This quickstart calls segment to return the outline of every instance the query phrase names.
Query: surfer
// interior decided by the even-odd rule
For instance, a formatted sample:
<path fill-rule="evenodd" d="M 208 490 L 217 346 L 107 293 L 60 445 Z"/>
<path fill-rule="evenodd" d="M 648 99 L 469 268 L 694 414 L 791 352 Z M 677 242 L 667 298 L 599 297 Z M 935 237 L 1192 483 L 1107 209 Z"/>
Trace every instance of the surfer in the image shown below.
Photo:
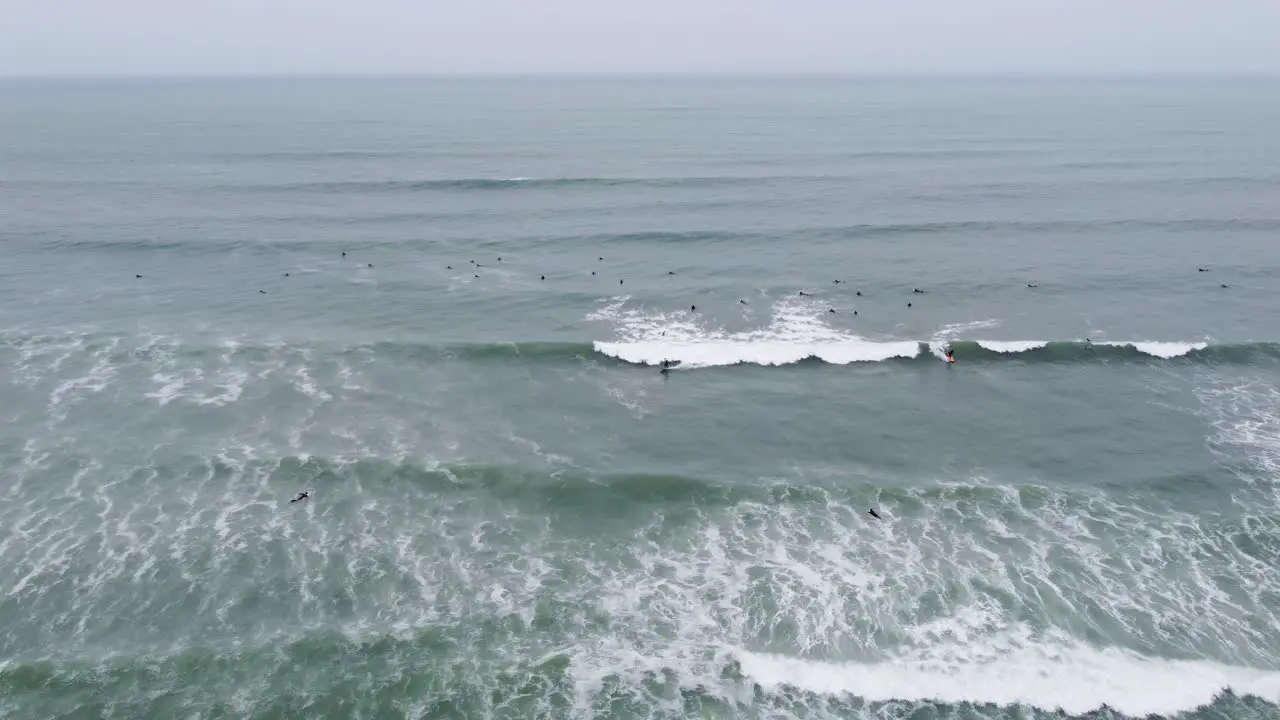
<path fill-rule="evenodd" d="M 740 299 L 739 303 L 744 305 L 748 302 L 744 299 Z"/>
<path fill-rule="evenodd" d="M 677 274 L 673 271 L 668 271 L 668 275 L 671 276 L 673 276 Z"/>
<path fill-rule="evenodd" d="M 1206 272 L 1208 271 L 1207 268 L 1200 267 L 1202 268 L 1198 268 L 1198 272 Z"/>
<path fill-rule="evenodd" d="M 1030 283 L 1027 283 L 1027 287 L 1030 288 L 1036 288 L 1039 286 L 1038 285 Z"/>
<path fill-rule="evenodd" d="M 881 516 L 877 512 L 874 508 L 868 510 L 870 515 L 878 520 L 882 520 Z"/>
<path fill-rule="evenodd" d="M 691 305 L 691 312 L 696 312 L 696 305 Z"/>
<path fill-rule="evenodd" d="M 828 312 L 833 314 L 837 312 L 832 308 L 829 308 Z"/>
<path fill-rule="evenodd" d="M 290 500 L 290 504 L 309 498 L 309 491 L 305 490 L 300 492 L 297 496 Z"/>
<path fill-rule="evenodd" d="M 858 297 L 861 297 L 862 295 L 863 294 L 859 291 L 858 291 L 854 294 Z"/>
<path fill-rule="evenodd" d="M 141 274 L 135 274 L 135 278 L 140 279 L 143 277 Z"/>
<path fill-rule="evenodd" d="M 669 373 L 672 364 L 667 358 L 662 361 L 660 373 L 665 375 Z"/>
<path fill-rule="evenodd" d="M 917 288 L 914 288 L 913 291 L 914 294 L 922 294 L 925 292 Z"/>
<path fill-rule="evenodd" d="M 954 355 L 954 351 L 952 347 L 948 346 L 945 351 L 945 358 L 947 363 L 955 363 Z"/>

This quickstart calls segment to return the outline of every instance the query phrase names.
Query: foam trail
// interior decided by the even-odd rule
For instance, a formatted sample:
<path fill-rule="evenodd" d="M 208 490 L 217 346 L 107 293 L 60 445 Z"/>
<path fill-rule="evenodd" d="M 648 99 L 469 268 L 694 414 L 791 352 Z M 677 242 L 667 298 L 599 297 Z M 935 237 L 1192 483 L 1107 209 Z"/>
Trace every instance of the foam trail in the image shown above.
<path fill-rule="evenodd" d="M 1280 702 L 1280 673 L 1202 661 L 1156 659 L 1113 648 L 1098 650 L 1081 647 L 1025 647 L 989 662 L 963 664 L 937 659 L 894 660 L 871 664 L 831 663 L 743 651 L 739 656 L 743 672 L 767 689 L 790 686 L 811 692 L 830 695 L 850 694 L 875 702 L 906 700 L 1027 705 L 1050 711 L 1060 708 L 1073 715 L 1086 713 L 1105 704 L 1129 716 L 1169 715 L 1206 705 L 1228 687 L 1238 694 L 1253 694 L 1272 702 Z"/>

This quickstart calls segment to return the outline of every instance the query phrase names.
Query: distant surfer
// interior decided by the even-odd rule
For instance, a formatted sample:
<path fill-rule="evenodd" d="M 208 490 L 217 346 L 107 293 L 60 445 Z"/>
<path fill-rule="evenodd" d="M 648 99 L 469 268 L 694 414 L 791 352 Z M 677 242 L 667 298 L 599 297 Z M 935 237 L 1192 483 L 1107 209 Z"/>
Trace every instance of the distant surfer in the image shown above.
<path fill-rule="evenodd" d="M 954 355 L 954 349 L 951 347 L 947 347 L 945 351 L 945 361 L 950 364 L 955 362 Z"/>
<path fill-rule="evenodd" d="M 829 308 L 828 312 L 833 314 L 837 312 L 836 311 L 834 308 Z"/>
<path fill-rule="evenodd" d="M 747 303 L 748 302 L 744 299 L 740 299 L 740 304 L 746 305 Z"/>
<path fill-rule="evenodd" d="M 696 312 L 696 305 L 691 305 L 691 312 Z"/>
<path fill-rule="evenodd" d="M 309 491 L 302 491 L 295 497 L 290 501 L 291 504 L 306 499 L 310 498 Z"/>
<path fill-rule="evenodd" d="M 858 291 L 855 293 L 857 297 L 861 297 L 862 295 L 863 294 L 859 291 Z"/>
<path fill-rule="evenodd" d="M 1038 285 L 1031 283 L 1027 283 L 1027 287 L 1030 288 L 1036 288 L 1039 286 Z"/>
<path fill-rule="evenodd" d="M 913 291 L 914 294 L 922 294 L 925 292 L 917 288 L 914 288 Z"/>
<path fill-rule="evenodd" d="M 1202 268 L 1198 268 L 1198 272 L 1206 272 L 1209 270 L 1206 268 L 1200 267 Z"/>
<path fill-rule="evenodd" d="M 873 508 L 868 511 L 870 515 L 878 520 L 882 520 L 881 516 L 878 514 L 874 508 Z"/>

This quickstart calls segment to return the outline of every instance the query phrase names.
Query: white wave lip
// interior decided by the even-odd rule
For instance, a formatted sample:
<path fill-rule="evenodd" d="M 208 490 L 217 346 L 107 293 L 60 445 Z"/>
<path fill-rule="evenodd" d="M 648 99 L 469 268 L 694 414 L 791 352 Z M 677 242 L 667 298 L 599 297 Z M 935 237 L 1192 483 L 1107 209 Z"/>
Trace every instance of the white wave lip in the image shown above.
<path fill-rule="evenodd" d="M 840 365 L 861 362 L 878 362 L 894 358 L 916 358 L 921 350 L 915 341 L 875 342 L 853 339 L 842 341 L 810 342 L 723 340 L 709 339 L 698 342 L 594 342 L 595 352 L 636 364 L 657 365 L 664 360 L 679 360 L 682 367 L 711 367 L 746 363 L 761 365 L 784 365 L 796 363 L 809 358 L 817 358 L 827 363 Z"/>
<path fill-rule="evenodd" d="M 816 693 L 830 695 L 852 694 L 870 701 L 910 700 L 955 703 L 965 702 L 1032 706 L 1049 712 L 1060 708 L 1071 714 L 1084 714 L 1105 704 L 1130 716 L 1169 715 L 1207 705 L 1227 687 L 1240 694 L 1252 694 L 1273 702 L 1280 702 L 1280 673 L 1203 661 L 1156 659 L 1113 648 L 1098 650 L 1081 647 L 1056 647 L 1023 648 L 1014 653 L 987 662 L 958 664 L 936 660 L 894 660 L 871 664 L 819 662 L 777 655 L 740 652 L 740 663 L 745 674 L 768 689 L 789 686 Z"/>
<path fill-rule="evenodd" d="M 1138 341 L 1134 342 L 1100 342 L 1095 344 L 1122 347 L 1131 347 L 1144 354 L 1163 359 L 1170 359 L 1184 356 L 1191 352 L 1201 350 L 1207 347 L 1207 343 L 1201 342 L 1192 343 L 1176 342 Z"/>
<path fill-rule="evenodd" d="M 1003 354 L 1015 354 L 1033 351 L 1047 346 L 1050 341 L 997 341 L 977 340 L 976 344 L 986 350 Z"/>

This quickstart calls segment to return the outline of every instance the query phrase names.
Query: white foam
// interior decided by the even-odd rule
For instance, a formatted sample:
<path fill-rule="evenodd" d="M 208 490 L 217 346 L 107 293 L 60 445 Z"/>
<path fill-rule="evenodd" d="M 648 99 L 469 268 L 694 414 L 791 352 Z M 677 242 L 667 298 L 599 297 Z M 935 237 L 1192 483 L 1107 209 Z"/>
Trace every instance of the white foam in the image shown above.
<path fill-rule="evenodd" d="M 1204 343 L 1149 342 L 1148 341 L 1130 343 L 1137 350 L 1145 354 L 1165 359 L 1183 356 L 1191 352 L 1203 349 L 1208 345 Z"/>
<path fill-rule="evenodd" d="M 1228 688 L 1238 693 L 1253 694 L 1273 702 L 1280 702 L 1280 673 L 1203 661 L 1173 660 L 1145 657 L 1127 650 L 1048 645 L 1027 647 L 982 663 L 949 662 L 938 658 L 898 659 L 874 663 L 831 663 L 743 651 L 739 654 L 743 672 L 767 689 L 789 686 L 816 693 L 832 695 L 850 694 L 872 701 L 908 700 L 1026 705 L 1050 711 L 1060 708 L 1072 714 L 1083 714 L 1105 704 L 1128 715 L 1171 714 L 1200 707 Z"/>
<path fill-rule="evenodd" d="M 1016 354 L 1030 351 L 1045 347 L 1049 344 L 1049 341 L 995 341 L 979 340 L 975 342 L 981 347 L 988 350 L 1004 354 Z"/>
<path fill-rule="evenodd" d="M 690 312 L 648 313 L 641 309 L 626 309 L 627 297 L 613 299 L 610 303 L 587 317 L 593 320 L 611 320 L 617 322 L 618 341 L 592 343 L 596 352 L 633 363 L 656 365 L 665 360 L 680 360 L 682 367 L 707 367 L 739 364 L 784 365 L 814 357 L 833 364 L 881 361 L 899 357 L 912 358 L 919 354 L 919 344 L 912 340 L 873 341 L 830 326 L 826 321 L 827 308 L 798 298 L 789 297 L 779 301 L 772 309 L 773 316 L 769 325 L 763 328 L 731 333 L 699 325 L 701 317 Z"/>
<path fill-rule="evenodd" d="M 759 342 L 727 340 L 709 340 L 702 342 L 689 342 L 593 343 L 596 352 L 636 364 L 657 365 L 667 359 L 679 359 L 682 367 L 708 367 L 747 363 L 761 365 L 783 365 L 795 363 L 810 358 L 817 358 L 832 364 L 847 364 L 857 362 L 874 362 L 897 358 L 913 358 L 919 354 L 919 344 L 913 341 L 875 342 L 852 338 L 845 341 L 807 343 L 779 341 L 771 342 Z"/>

